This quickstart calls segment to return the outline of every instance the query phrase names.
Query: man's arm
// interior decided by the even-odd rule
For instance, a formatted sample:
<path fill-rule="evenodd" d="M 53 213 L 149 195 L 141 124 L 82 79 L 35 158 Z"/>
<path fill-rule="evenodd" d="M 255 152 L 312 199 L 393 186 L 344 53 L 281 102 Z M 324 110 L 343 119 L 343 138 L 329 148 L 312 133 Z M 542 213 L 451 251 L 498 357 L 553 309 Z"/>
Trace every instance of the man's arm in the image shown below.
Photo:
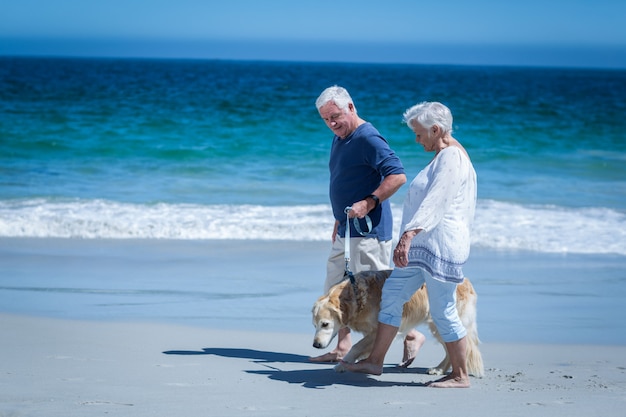
<path fill-rule="evenodd" d="M 406 174 L 393 174 L 385 177 L 379 186 L 372 194 L 378 197 L 380 203 L 389 198 L 403 185 L 406 183 Z M 376 201 L 371 197 L 364 196 L 364 199 L 353 204 L 351 214 L 350 212 L 350 217 L 354 217 L 363 218 L 372 210 L 376 207 Z"/>

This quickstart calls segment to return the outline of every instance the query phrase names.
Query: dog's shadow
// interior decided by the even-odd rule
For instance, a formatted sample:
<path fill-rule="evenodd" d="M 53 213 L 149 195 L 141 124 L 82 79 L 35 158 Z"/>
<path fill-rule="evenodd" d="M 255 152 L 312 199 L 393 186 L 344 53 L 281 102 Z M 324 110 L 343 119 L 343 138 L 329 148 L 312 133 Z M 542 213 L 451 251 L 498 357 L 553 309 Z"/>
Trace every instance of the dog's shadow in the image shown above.
<path fill-rule="evenodd" d="M 289 363 L 299 363 L 313 365 L 307 356 L 294 354 L 264 351 L 242 348 L 204 348 L 200 351 L 190 351 L 174 350 L 162 352 L 168 355 L 214 355 L 224 357 L 246 359 L 258 364 L 266 366 L 267 370 L 245 370 L 246 373 L 266 376 L 270 379 L 295 384 L 300 384 L 304 387 L 318 389 L 335 385 L 345 385 L 361 387 L 425 386 L 425 383 L 415 382 L 380 381 L 366 374 L 352 373 L 337 373 L 330 364 L 318 364 L 325 367 L 318 369 L 282 370 L 270 364 Z M 402 368 L 390 366 L 385 368 L 384 373 L 394 373 L 427 374 L 427 368 Z"/>

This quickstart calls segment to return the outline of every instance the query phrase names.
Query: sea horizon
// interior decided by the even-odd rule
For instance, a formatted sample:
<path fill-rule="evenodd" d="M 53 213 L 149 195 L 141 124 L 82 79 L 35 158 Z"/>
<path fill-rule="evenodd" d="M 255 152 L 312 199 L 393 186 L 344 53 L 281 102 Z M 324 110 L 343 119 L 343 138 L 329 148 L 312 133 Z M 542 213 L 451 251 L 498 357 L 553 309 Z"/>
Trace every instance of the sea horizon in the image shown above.
<path fill-rule="evenodd" d="M 104 39 L 90 38 L 74 39 L 58 37 L 37 38 L 33 37 L 0 38 L 0 56 L 9 57 L 109 59 L 188 60 L 250 61 L 255 62 L 356 64 L 460 66 L 495 66 L 531 68 L 609 69 L 626 70 L 626 48 L 618 44 L 588 44 L 514 43 L 468 44 L 396 42 L 320 41 L 285 40 L 281 41 L 261 40 L 145 40 L 116 38 Z"/>

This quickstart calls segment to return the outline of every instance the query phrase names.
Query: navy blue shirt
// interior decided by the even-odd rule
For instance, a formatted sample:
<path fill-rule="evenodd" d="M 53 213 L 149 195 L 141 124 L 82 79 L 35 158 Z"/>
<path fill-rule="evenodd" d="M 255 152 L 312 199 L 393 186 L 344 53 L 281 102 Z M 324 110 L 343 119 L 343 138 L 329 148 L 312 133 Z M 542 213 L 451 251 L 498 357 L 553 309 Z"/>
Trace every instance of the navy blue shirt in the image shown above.
<path fill-rule="evenodd" d="M 400 160 L 391 149 L 386 141 L 372 124 L 364 123 L 344 139 L 334 136 L 331 148 L 329 165 L 330 173 L 330 188 L 329 192 L 334 218 L 340 222 L 338 233 L 340 237 L 345 237 L 346 217 L 344 209 L 354 203 L 362 200 L 376 190 L 386 176 L 405 173 L 404 169 Z M 366 237 L 375 237 L 382 241 L 392 240 L 393 224 L 390 202 L 386 200 L 368 214 L 372 222 L 372 230 Z M 360 237 L 351 220 L 351 237 Z M 360 219 L 361 229 L 364 233 L 368 229 L 365 221 Z"/>

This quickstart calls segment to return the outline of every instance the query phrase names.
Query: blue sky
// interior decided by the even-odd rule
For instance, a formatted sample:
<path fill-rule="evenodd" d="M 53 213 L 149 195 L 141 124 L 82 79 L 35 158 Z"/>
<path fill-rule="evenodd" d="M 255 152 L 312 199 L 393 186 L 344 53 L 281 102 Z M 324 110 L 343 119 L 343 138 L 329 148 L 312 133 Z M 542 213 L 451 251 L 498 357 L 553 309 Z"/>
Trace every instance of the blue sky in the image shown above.
<path fill-rule="evenodd" d="M 442 0 L 438 1 L 400 0 L 377 1 L 327 0 L 308 1 L 292 0 L 97 0 L 1 0 L 0 5 L 0 55 L 52 55 L 297 60 L 329 61 L 520 65 L 549 65 L 626 68 L 626 0 L 609 0 L 584 1 L 568 0 L 501 0 Z"/>

